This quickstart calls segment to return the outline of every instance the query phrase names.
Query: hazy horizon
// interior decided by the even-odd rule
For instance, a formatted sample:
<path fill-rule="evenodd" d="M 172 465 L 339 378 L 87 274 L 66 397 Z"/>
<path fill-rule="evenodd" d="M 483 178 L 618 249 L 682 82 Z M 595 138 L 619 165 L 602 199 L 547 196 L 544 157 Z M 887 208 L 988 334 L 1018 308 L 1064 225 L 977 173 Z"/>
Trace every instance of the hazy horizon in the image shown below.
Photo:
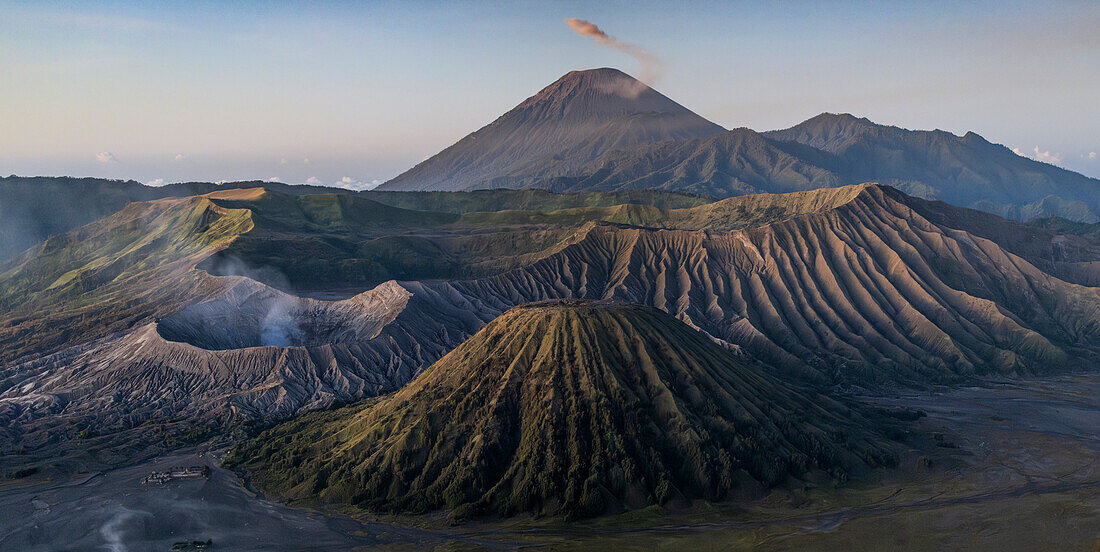
<path fill-rule="evenodd" d="M 602 5 L 474 2 L 457 6 L 429 1 L 392 5 L 335 3 L 270 5 L 246 2 L 229 7 L 211 3 L 133 5 L 111 2 L 55 4 L 0 3 L 0 64 L 8 76 L 0 86 L 0 174 L 63 175 L 132 179 L 148 183 L 261 179 L 355 187 L 385 181 L 489 122 L 570 70 L 609 66 L 640 76 L 639 58 L 627 50 L 602 47 L 564 24 L 567 18 L 585 19 L 659 61 L 650 83 L 659 91 L 718 125 L 766 130 L 785 128 L 823 112 L 845 112 L 903 128 L 972 131 L 1030 157 L 1100 178 L 1100 76 L 1093 65 L 1100 56 L 1100 5 L 1080 1 L 1046 5 L 980 2 L 885 6 L 866 3 L 699 4 L 691 11 L 662 2 Z"/>

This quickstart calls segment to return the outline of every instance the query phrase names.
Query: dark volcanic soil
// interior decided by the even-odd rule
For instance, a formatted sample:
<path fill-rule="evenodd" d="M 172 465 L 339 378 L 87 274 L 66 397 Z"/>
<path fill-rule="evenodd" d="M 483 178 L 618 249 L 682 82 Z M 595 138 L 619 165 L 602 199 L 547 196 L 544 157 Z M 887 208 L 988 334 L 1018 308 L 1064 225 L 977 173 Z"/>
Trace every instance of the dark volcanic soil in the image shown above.
<path fill-rule="evenodd" d="M 446 544 L 459 549 L 478 544 L 510 549 L 523 542 L 535 550 L 996 550 L 1097 550 L 1100 536 L 1100 373 L 1052 378 L 995 382 L 973 387 L 864 399 L 875 404 L 921 408 L 929 415 L 913 424 L 922 447 L 903 460 L 903 467 L 835 490 L 779 491 L 756 507 L 737 509 L 711 508 L 685 513 L 647 511 L 573 525 L 534 521 L 509 524 L 484 523 L 432 530 L 369 522 L 280 505 L 255 496 L 230 472 L 214 468 L 211 479 L 149 487 L 139 483 L 150 470 L 202 462 L 214 465 L 217 459 L 191 453 L 62 482 L 29 484 L 23 480 L 0 484 L 0 550 L 167 550 L 174 541 L 212 538 L 217 550 L 288 550 L 427 549 Z M 929 458 L 930 466 L 917 465 L 921 456 Z"/>
<path fill-rule="evenodd" d="M 347 550 L 365 546 L 405 543 L 421 548 L 448 542 L 445 534 L 378 523 L 366 523 L 340 516 L 328 515 L 267 501 L 243 486 L 234 473 L 216 467 L 218 455 L 191 452 L 162 457 L 157 460 L 107 472 L 77 476 L 71 481 L 0 487 L 0 550 L 39 551 L 78 550 L 122 552 L 169 550 L 175 541 L 212 539 L 215 550 L 250 551 L 290 550 L 313 551 Z M 213 466 L 209 480 L 176 481 L 161 485 L 144 485 L 140 482 L 151 471 L 198 464 Z"/>
<path fill-rule="evenodd" d="M 992 381 L 979 386 L 902 394 L 891 397 L 864 397 L 863 401 L 878 405 L 923 409 L 928 415 L 913 424 L 915 448 L 903 458 L 901 469 L 880 471 L 877 475 L 834 490 L 819 488 L 777 492 L 756 506 L 743 509 L 718 508 L 663 516 L 624 516 L 595 525 L 537 529 L 528 533 L 529 538 L 553 542 L 553 550 L 615 549 L 620 550 L 725 550 L 782 551 L 976 550 L 991 551 L 1100 550 L 1100 373 L 1039 379 Z"/>

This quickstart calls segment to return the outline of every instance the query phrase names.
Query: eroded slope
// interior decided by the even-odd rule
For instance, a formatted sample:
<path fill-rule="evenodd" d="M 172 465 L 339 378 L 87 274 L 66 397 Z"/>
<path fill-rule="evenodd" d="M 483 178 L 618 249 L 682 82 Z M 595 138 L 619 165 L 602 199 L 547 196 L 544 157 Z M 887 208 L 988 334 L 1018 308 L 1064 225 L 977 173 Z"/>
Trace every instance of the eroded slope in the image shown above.
<path fill-rule="evenodd" d="M 457 515 L 534 513 L 580 517 L 685 498 L 726 499 L 737 492 L 744 496 L 818 469 L 842 480 L 853 467 L 891 463 L 893 454 L 850 408 L 815 392 L 780 381 L 750 361 L 734 357 L 707 337 L 656 309 L 603 303 L 568 301 L 530 304 L 507 311 L 395 394 L 365 404 L 305 417 L 274 429 L 241 446 L 230 460 L 259 471 L 262 483 L 287 496 L 351 503 L 384 511 L 421 512 L 447 507 Z"/>

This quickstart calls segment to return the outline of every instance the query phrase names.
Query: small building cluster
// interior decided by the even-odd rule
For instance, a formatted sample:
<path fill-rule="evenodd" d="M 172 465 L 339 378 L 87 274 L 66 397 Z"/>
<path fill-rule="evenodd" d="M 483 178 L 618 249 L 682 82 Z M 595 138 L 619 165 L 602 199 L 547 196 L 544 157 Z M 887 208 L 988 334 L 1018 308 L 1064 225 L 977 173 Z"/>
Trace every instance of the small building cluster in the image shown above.
<path fill-rule="evenodd" d="M 164 472 L 153 471 L 143 480 L 143 484 L 163 484 L 173 480 L 190 479 L 204 479 L 209 477 L 210 470 L 208 466 L 192 466 L 171 469 L 170 471 L 162 471 Z"/>
<path fill-rule="evenodd" d="M 174 543 L 169 552 L 183 552 L 204 551 L 209 549 L 212 545 L 212 540 L 203 541 L 194 540 L 190 541 L 182 541 Z"/>

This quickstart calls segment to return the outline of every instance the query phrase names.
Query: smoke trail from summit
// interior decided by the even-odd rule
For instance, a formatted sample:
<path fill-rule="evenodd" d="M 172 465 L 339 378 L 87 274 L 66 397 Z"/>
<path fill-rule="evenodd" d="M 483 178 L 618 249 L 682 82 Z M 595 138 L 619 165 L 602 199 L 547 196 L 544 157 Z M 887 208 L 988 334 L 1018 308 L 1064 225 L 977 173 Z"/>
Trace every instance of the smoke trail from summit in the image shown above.
<path fill-rule="evenodd" d="M 622 41 L 606 33 L 595 24 L 588 21 L 576 18 L 570 18 L 563 21 L 578 34 L 593 38 L 598 45 L 609 47 L 618 50 L 631 56 L 637 60 L 642 70 L 638 79 L 647 84 L 652 84 L 656 77 L 660 66 L 659 60 L 640 47 L 628 42 Z"/>

